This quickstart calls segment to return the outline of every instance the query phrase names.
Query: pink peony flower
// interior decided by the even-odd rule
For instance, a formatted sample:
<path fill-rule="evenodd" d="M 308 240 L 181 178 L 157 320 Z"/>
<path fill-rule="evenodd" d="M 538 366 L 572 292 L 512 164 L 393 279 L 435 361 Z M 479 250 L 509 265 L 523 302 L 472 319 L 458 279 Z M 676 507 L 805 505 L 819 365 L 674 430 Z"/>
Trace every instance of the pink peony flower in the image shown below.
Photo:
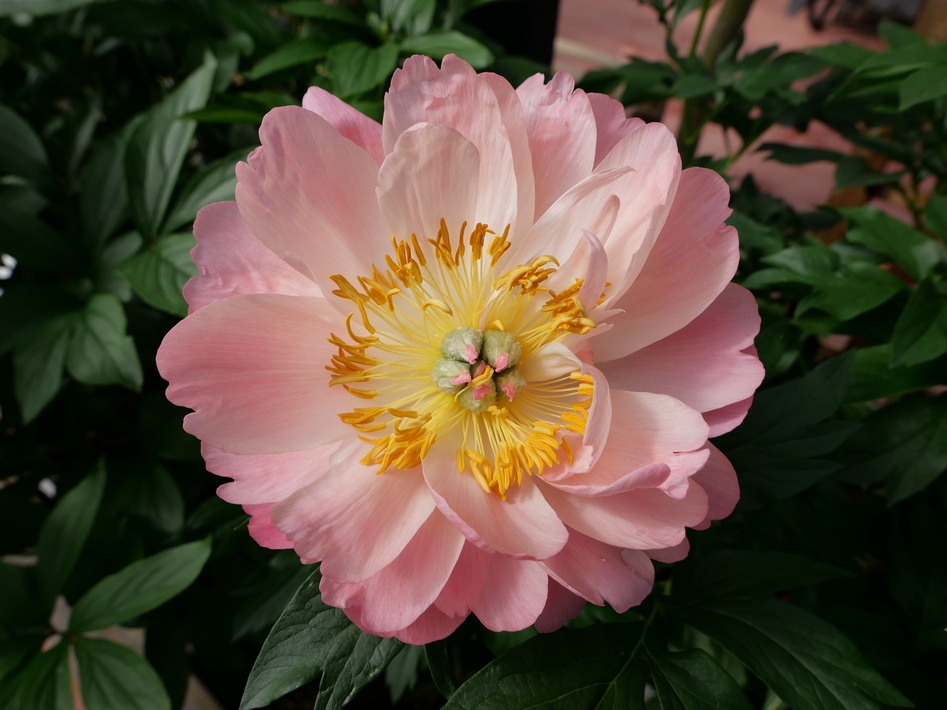
<path fill-rule="evenodd" d="M 763 374 L 752 343 L 760 322 L 753 297 L 730 281 L 738 262 L 737 234 L 725 224 L 729 189 L 715 172 L 681 168 L 674 139 L 664 126 L 626 118 L 620 103 L 574 90 L 573 79 L 560 73 L 547 85 L 539 74 L 516 88 L 449 55 L 440 69 L 427 57 L 410 58 L 393 78 L 381 126 L 319 88 L 310 89 L 300 107 L 276 108 L 262 121 L 261 146 L 239 165 L 236 201 L 206 206 L 195 222 L 197 275 L 184 288 L 192 312 L 164 340 L 157 358 L 171 401 L 192 409 L 184 428 L 201 439 L 208 470 L 232 478 L 218 493 L 251 514 L 250 532 L 262 546 L 294 549 L 305 563 L 321 561 L 323 597 L 367 632 L 419 644 L 446 637 L 472 612 L 491 630 L 556 629 L 589 602 L 623 611 L 641 602 L 653 585 L 652 559 L 672 561 L 687 555 L 686 527 L 700 528 L 730 513 L 739 495 L 734 470 L 708 440 L 740 423 Z"/>

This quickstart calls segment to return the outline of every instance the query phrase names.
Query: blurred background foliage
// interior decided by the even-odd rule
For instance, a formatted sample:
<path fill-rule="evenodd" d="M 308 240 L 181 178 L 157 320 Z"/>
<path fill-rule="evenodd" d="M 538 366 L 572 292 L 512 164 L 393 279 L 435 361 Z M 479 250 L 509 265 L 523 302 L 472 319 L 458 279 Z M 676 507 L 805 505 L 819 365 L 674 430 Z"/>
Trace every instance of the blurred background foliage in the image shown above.
<path fill-rule="evenodd" d="M 800 213 L 747 178 L 731 185 L 742 258 L 737 280 L 757 295 L 764 321 L 757 345 L 768 376 L 744 425 L 717 441 L 739 473 L 743 497 L 734 516 L 693 537 L 688 560 L 660 568 L 653 597 L 624 615 L 589 606 L 567 630 L 551 635 L 490 633 L 471 619 L 450 638 L 420 649 L 365 636 L 317 597 L 318 572 L 301 566 L 293 553 L 262 550 L 246 534 L 246 515 L 213 495 L 218 481 L 204 470 L 198 443 L 181 430 L 182 411 L 167 403 L 153 357 L 162 337 L 187 310 L 180 289 L 193 273 L 191 222 L 201 205 L 233 197 L 235 164 L 257 143 L 256 129 L 269 108 L 297 103 L 309 85 L 322 86 L 378 120 L 391 74 L 406 55 L 456 53 L 479 69 L 497 71 L 515 83 L 548 67 L 549 50 L 528 33 L 556 15 L 540 2 L 473 0 L 365 0 L 358 2 L 231 0 L 0 0 L 0 427 L 0 708 L 78 708 L 76 674 L 86 709 L 161 710 L 181 707 L 190 676 L 197 676 L 223 708 L 382 707 L 707 708 L 941 708 L 946 706 L 947 538 L 947 271 L 947 44 L 929 44 L 900 24 L 881 24 L 888 52 L 834 44 L 805 52 L 741 51 L 740 22 L 706 28 L 707 41 L 679 51 L 669 34 L 684 15 L 698 12 L 702 29 L 710 0 L 648 0 L 668 32 L 668 59 L 590 72 L 579 85 L 618 96 L 632 112 L 658 116 L 667 102 L 683 102 L 679 143 L 686 162 L 726 172 L 743 153 L 759 150 L 784 163 L 834 162 L 837 188 L 895 203 L 901 220 L 861 200 Z M 852 143 L 850 153 L 758 141 L 775 123 L 802 128 L 819 121 Z M 732 140 L 725 155 L 701 156 L 697 139 L 708 126 L 723 127 Z M 129 648 L 115 627 L 145 628 L 143 656 Z M 725 0 L 729 11 L 751 4 Z"/>

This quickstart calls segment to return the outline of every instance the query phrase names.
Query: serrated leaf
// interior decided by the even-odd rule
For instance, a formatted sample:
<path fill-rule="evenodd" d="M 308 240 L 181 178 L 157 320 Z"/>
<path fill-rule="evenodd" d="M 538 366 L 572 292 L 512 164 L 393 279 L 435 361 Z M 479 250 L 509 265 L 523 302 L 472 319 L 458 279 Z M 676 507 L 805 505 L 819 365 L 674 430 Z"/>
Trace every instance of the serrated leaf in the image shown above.
<path fill-rule="evenodd" d="M 181 233 L 161 237 L 149 248 L 121 264 L 117 269 L 131 284 L 136 293 L 146 302 L 156 308 L 182 317 L 187 315 L 188 308 L 182 293 L 183 285 L 198 272 L 190 256 L 190 252 L 197 242 L 191 233 Z"/>
<path fill-rule="evenodd" d="M 404 644 L 396 639 L 385 639 L 366 634 L 356 627 L 341 611 L 324 603 L 318 589 L 320 574 L 316 569 L 300 587 L 270 632 L 250 673 L 240 706 L 240 710 L 266 707 L 274 700 L 324 674 L 320 683 L 319 708 L 338 708 L 381 672 Z"/>
<path fill-rule="evenodd" d="M 45 149 L 40 138 L 27 121 L 7 106 L 0 104 L 0 174 L 6 173 L 23 177 L 40 187 L 47 187 L 52 179 Z M 4 14 L 2 5 L 0 5 L 0 15 Z"/>
<path fill-rule="evenodd" d="M 387 82 L 397 65 L 398 47 L 393 44 L 385 44 L 379 47 L 370 47 L 360 42 L 350 41 L 333 46 L 327 55 L 326 68 L 327 72 L 334 83 L 335 92 L 341 99 L 356 96 Z"/>
<path fill-rule="evenodd" d="M 484 69 L 493 62 L 494 57 L 488 48 L 476 40 L 455 30 L 431 32 L 427 34 L 408 38 L 401 42 L 401 52 L 409 54 L 423 54 L 439 60 L 448 54 L 455 54 L 477 69 Z"/>
<path fill-rule="evenodd" d="M 193 221 L 200 208 L 215 202 L 233 200 L 235 188 L 237 182 L 235 169 L 238 162 L 246 159 L 251 149 L 245 148 L 233 152 L 221 159 L 212 163 L 193 176 L 184 187 L 165 223 L 163 231 L 167 233 Z"/>
<path fill-rule="evenodd" d="M 497 658 L 462 684 L 444 706 L 444 710 L 478 710 L 483 707 L 498 710 L 546 709 L 579 710 L 644 710 L 644 688 L 647 674 L 644 660 L 633 656 L 632 652 L 641 630 L 641 624 L 612 623 L 538 636 L 530 639 Z"/>
<path fill-rule="evenodd" d="M 173 91 L 147 113 L 133 129 L 127 142 L 124 160 L 127 189 L 132 216 L 141 234 L 149 238 L 157 235 L 177 180 L 178 174 L 188 151 L 196 125 L 193 121 L 179 120 L 180 116 L 201 108 L 207 103 L 217 65 L 212 55 L 208 54 L 203 64 Z"/>
<path fill-rule="evenodd" d="M 255 80 L 284 69 L 302 64 L 311 64 L 326 57 L 333 43 L 329 40 L 317 37 L 310 37 L 297 39 L 286 43 L 270 54 L 261 59 L 246 73 L 246 77 L 251 80 Z"/>
<path fill-rule="evenodd" d="M 657 697 L 661 710 L 751 710 L 751 705 L 729 673 L 704 651 L 696 649 L 679 652 L 665 652 L 649 648 L 648 652 L 650 668 Z"/>
<path fill-rule="evenodd" d="M 158 675 L 146 660 L 130 648 L 105 639 L 78 637 L 74 645 L 78 666 L 82 698 L 89 710 L 170 710 L 171 702 Z"/>
<path fill-rule="evenodd" d="M 141 365 L 132 339 L 125 334 L 126 322 L 123 306 L 116 296 L 109 294 L 97 294 L 91 298 L 84 308 L 73 316 L 74 333 L 68 348 L 66 366 L 69 373 L 80 382 L 93 385 L 120 384 L 133 389 L 140 388 L 143 380 Z"/>
<path fill-rule="evenodd" d="M 741 596 L 764 596 L 777 592 L 817 584 L 825 580 L 850 575 L 847 571 L 794 554 L 774 551 L 759 551 L 715 550 L 696 558 L 690 558 L 676 568 L 674 579 L 674 598 L 678 600 L 699 600 L 717 598 L 731 598 Z"/>
<path fill-rule="evenodd" d="M 101 461 L 81 482 L 59 500 L 41 528 L 37 549 L 38 560 L 37 575 L 41 596 L 47 606 L 51 605 L 54 598 L 61 590 L 72 570 L 87 539 L 99 507 L 103 492 L 106 478 L 103 465 Z"/>
<path fill-rule="evenodd" d="M 947 353 L 947 284 L 926 279 L 919 283 L 910 296 L 906 306 L 895 325 L 892 337 L 892 366 L 908 366 L 920 364 L 938 358 Z"/>
<path fill-rule="evenodd" d="M 72 329 L 68 328 L 68 319 L 58 318 L 44 325 L 41 329 L 15 349 L 13 358 L 14 374 L 14 392 L 20 406 L 24 423 L 30 423 L 58 393 L 62 379 L 62 373 Z"/>
<path fill-rule="evenodd" d="M 888 481 L 887 499 L 890 506 L 922 490 L 947 471 L 947 395 L 934 398 L 906 399 L 891 404 L 873 413 L 864 420 L 862 428 L 845 445 L 849 464 L 842 474 L 846 479 L 862 482 Z"/>
<path fill-rule="evenodd" d="M 909 707 L 911 703 L 881 676 L 864 662 L 856 646 L 838 630 L 805 610 L 790 604 L 773 600 L 744 600 L 740 601 L 722 601 L 681 609 L 681 615 L 685 621 L 712 638 L 743 662 L 791 707 L 827 710 L 881 710 L 886 705 Z"/>
<path fill-rule="evenodd" d="M 120 571 L 101 580 L 80 598 L 74 607 L 69 626 L 69 633 L 83 633 L 113 626 L 156 608 L 186 589 L 197 577 L 209 557 L 211 549 L 209 540 L 201 540 L 174 547 L 132 563 Z"/>

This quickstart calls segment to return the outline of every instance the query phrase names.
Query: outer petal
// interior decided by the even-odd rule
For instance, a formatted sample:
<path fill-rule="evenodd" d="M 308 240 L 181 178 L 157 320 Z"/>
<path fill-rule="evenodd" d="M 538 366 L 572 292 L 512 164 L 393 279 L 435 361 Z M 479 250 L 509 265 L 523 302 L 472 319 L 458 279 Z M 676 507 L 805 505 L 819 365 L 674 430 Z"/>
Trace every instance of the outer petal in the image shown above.
<path fill-rule="evenodd" d="M 740 286 L 731 283 L 704 312 L 679 331 L 627 357 L 601 364 L 601 368 L 612 386 L 639 392 L 667 393 L 702 413 L 721 408 L 749 398 L 761 382 L 764 374 L 762 365 L 755 355 L 746 353 L 759 329 L 760 320 L 756 303 L 752 295 Z"/>
<path fill-rule="evenodd" d="M 257 240 L 241 217 L 235 202 L 221 202 L 206 206 L 198 214 L 193 228 L 198 243 L 190 253 L 200 273 L 191 278 L 184 287 L 183 293 L 192 312 L 212 302 L 236 295 L 254 293 L 278 293 L 290 295 L 320 296 L 321 292 L 318 286 L 290 266 Z"/>
<path fill-rule="evenodd" d="M 535 625 L 536 630 L 541 633 L 550 633 L 559 629 L 568 621 L 576 617 L 582 610 L 586 603 L 584 599 L 574 594 L 553 579 L 549 577 L 546 606 L 536 620 Z"/>
<path fill-rule="evenodd" d="M 466 615 L 455 617 L 448 616 L 432 605 L 410 625 L 404 629 L 399 630 L 390 634 L 407 644 L 422 645 L 445 638 L 451 634 L 466 619 Z M 389 634 L 379 634 L 385 637 Z"/>
<path fill-rule="evenodd" d="M 714 438 L 732 430 L 743 421 L 748 412 L 753 400 L 752 396 L 733 404 L 707 412 L 703 415 L 710 426 L 709 438 Z M 745 354 L 756 356 L 755 348 L 745 350 Z"/>
<path fill-rule="evenodd" d="M 566 525 L 602 542 L 619 547 L 642 550 L 668 547 L 679 544 L 684 536 L 684 528 L 699 524 L 705 518 L 708 507 L 707 496 L 699 486 L 689 486 L 683 499 L 675 499 L 656 488 L 639 489 L 602 497 L 586 497 L 567 493 L 540 482 L 544 495 Z"/>
<path fill-rule="evenodd" d="M 385 118 L 383 124 L 383 142 L 386 153 L 392 152 L 400 135 L 417 123 L 437 123 L 456 130 L 475 146 L 480 153 L 479 194 L 477 213 L 469 219 L 486 223 L 499 232 L 508 224 L 512 225 L 514 234 L 522 233 L 517 221 L 519 194 L 514 157 L 505 123 L 512 118 L 502 114 L 500 102 L 493 88 L 476 74 L 470 66 L 453 55 L 447 55 L 439 71 L 433 62 L 415 57 L 407 60 L 402 70 L 393 77 L 390 91 L 385 98 Z"/>
<path fill-rule="evenodd" d="M 459 133 L 444 126 L 433 124 L 419 124 L 400 135 L 392 153 L 387 157 L 379 175 L 378 201 L 391 234 L 404 238 L 415 233 L 421 244 L 436 237 L 442 218 L 454 238 L 462 222 L 476 220 L 480 164 L 479 154 L 476 148 Z"/>
<path fill-rule="evenodd" d="M 256 504 L 243 506 L 246 513 L 251 516 L 248 526 L 248 531 L 252 538 L 261 546 L 270 549 L 288 549 L 292 547 L 292 543 L 272 522 L 270 515 L 272 504 L 267 503 L 263 504 Z"/>
<path fill-rule="evenodd" d="M 341 135 L 367 151 L 379 166 L 382 162 L 384 157 L 381 138 L 381 124 L 373 120 L 320 87 L 310 87 L 302 100 L 303 108 L 318 114 L 336 129 Z"/>
<path fill-rule="evenodd" d="M 397 558 L 415 537 L 434 511 L 434 502 L 417 473 L 394 471 L 378 475 L 374 468 L 357 462 L 361 452 L 353 448 L 350 456 L 340 456 L 330 474 L 319 477 L 305 488 L 281 502 L 273 509 L 272 518 L 294 543 L 301 557 L 309 559 L 323 558 L 322 572 L 339 582 L 360 582 L 373 575 Z"/>
<path fill-rule="evenodd" d="M 415 622 L 424 611 L 433 604 L 450 575 L 464 544 L 464 537 L 439 513 L 433 512 L 397 558 L 374 576 L 357 584 L 337 583 L 326 573 L 320 586 L 325 602 L 344 609 L 349 617 L 361 628 L 371 633 L 396 632 Z"/>
<path fill-rule="evenodd" d="M 677 331 L 704 311 L 723 290 L 735 272 L 739 257 L 736 231 L 723 223 L 731 211 L 728 206 L 729 190 L 722 178 L 712 171 L 694 168 L 684 171 L 670 214 L 643 268 L 629 288 L 612 307 L 626 311 L 610 319 L 615 327 L 593 340 L 596 362 L 615 359 L 639 350 Z"/>
<path fill-rule="evenodd" d="M 438 507 L 461 531 L 471 542 L 486 551 L 495 551 L 520 559 L 544 559 L 558 552 L 566 542 L 568 535 L 565 527 L 529 478 L 507 491 L 507 500 L 501 500 L 497 495 L 484 492 L 471 474 L 458 472 L 455 453 L 458 447 L 438 442 L 423 460 L 424 476 Z"/>
<path fill-rule="evenodd" d="M 602 159 L 627 135 L 645 125 L 644 121 L 639 118 L 626 118 L 624 107 L 621 103 L 610 97 L 603 94 L 592 93 L 587 95 L 590 106 L 596 123 L 597 137 L 594 163 L 597 167 Z"/>
<path fill-rule="evenodd" d="M 693 478 L 694 482 L 698 484 L 706 491 L 708 498 L 708 511 L 703 521 L 694 527 L 701 529 L 708 527 L 711 521 L 723 519 L 732 513 L 739 498 L 739 486 L 736 473 L 732 465 L 726 457 L 713 444 L 707 444 L 711 454 L 708 463 Z"/>
<path fill-rule="evenodd" d="M 555 580 L 574 593 L 597 605 L 608 602 L 619 614 L 640 603 L 651 591 L 654 579 L 654 568 L 645 553 L 629 550 L 625 556 L 621 549 L 598 541 L 571 530 L 569 542 L 563 550 L 555 556 L 541 563 Z"/>
<path fill-rule="evenodd" d="M 343 390 L 329 387 L 329 374 L 321 365 L 329 362 L 334 350 L 324 336 L 338 324 L 338 315 L 320 298 L 307 298 L 270 294 L 254 294 L 231 298 L 211 304 L 183 319 L 165 338 L 157 354 L 158 371 L 171 383 L 166 394 L 173 403 L 196 410 L 184 418 L 184 429 L 215 447 L 239 454 L 283 453 L 316 448 L 337 440 L 347 432 L 336 415 L 350 408 L 353 398 Z"/>
<path fill-rule="evenodd" d="M 594 115 L 584 92 L 574 90 L 574 80 L 570 75 L 559 72 L 547 86 L 539 73 L 526 80 L 515 90 L 524 108 L 536 188 L 535 213 L 537 217 L 544 213 L 554 201 L 570 188 L 584 179 L 592 172 L 596 135 Z"/>
<path fill-rule="evenodd" d="M 260 132 L 262 148 L 251 155 L 249 161 L 238 165 L 237 201 L 241 214 L 260 241 L 306 276 L 311 276 L 327 294 L 335 288 L 328 276 L 337 273 L 353 278 L 370 272 L 369 264 L 386 252 L 390 238 L 375 200 L 378 166 L 369 153 L 338 133 L 334 127 L 313 112 L 293 106 L 274 109 L 265 117 Z"/>

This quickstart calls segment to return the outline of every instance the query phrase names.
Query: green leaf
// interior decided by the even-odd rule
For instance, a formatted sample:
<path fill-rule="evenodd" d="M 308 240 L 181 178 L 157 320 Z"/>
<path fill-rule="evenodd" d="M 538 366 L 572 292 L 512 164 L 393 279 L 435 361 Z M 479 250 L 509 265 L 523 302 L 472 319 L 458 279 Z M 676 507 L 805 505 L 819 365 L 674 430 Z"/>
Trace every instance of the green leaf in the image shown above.
<path fill-rule="evenodd" d="M 0 0 L 0 17 L 15 14 L 26 14 L 36 16 L 59 13 L 89 4 L 96 0 Z"/>
<path fill-rule="evenodd" d="M 927 277 L 938 263 L 944 260 L 943 248 L 938 246 L 931 238 L 874 207 L 839 209 L 840 213 L 855 225 L 847 232 L 846 239 L 851 242 L 864 245 L 890 257 L 918 281 Z"/>
<path fill-rule="evenodd" d="M 240 710 L 266 707 L 273 701 L 322 675 L 317 708 L 338 708 L 381 672 L 402 647 L 404 643 L 392 638 L 387 639 L 365 634 L 348 619 L 341 610 L 325 605 L 318 590 L 320 575 L 315 569 L 308 579 L 303 583 L 270 632 L 250 673 L 240 706 Z"/>
<path fill-rule="evenodd" d="M 829 64 L 849 69 L 856 69 L 866 60 L 874 55 L 872 51 L 864 47 L 844 42 L 809 48 L 808 53 Z"/>
<path fill-rule="evenodd" d="M 70 374 L 78 381 L 93 385 L 120 384 L 133 389 L 140 388 L 143 378 L 141 366 L 132 338 L 126 335 L 126 319 L 123 307 L 117 297 L 111 294 L 97 294 L 91 298 L 84 308 L 74 316 L 74 334 L 68 348 L 66 366 Z"/>
<path fill-rule="evenodd" d="M 380 9 L 382 16 L 387 19 L 394 32 L 412 37 L 424 34 L 430 29 L 437 4 L 436 0 L 381 0 Z"/>
<path fill-rule="evenodd" d="M 105 639 L 79 637 L 74 641 L 83 701 L 90 710 L 171 710 L 171 702 L 158 675 L 145 659 L 130 648 Z"/>
<path fill-rule="evenodd" d="M 851 382 L 845 402 L 861 402 L 897 396 L 943 383 L 947 377 L 947 362 L 942 359 L 929 361 L 918 365 L 891 367 L 892 349 L 890 343 L 867 348 L 858 348 L 855 353 L 855 362 L 851 375 Z"/>
<path fill-rule="evenodd" d="M 10 710 L 74 710 L 70 680 L 70 673 L 68 665 L 69 644 L 63 640 L 47 651 L 36 655 L 22 673 L 13 680 L 17 684 Z"/>
<path fill-rule="evenodd" d="M 48 322 L 60 316 L 72 313 L 81 307 L 72 294 L 68 294 L 48 283 L 17 283 L 9 286 L 3 284 L 4 291 L 0 301 L 0 321 L 3 325 L 0 329 L 0 355 L 7 352 L 24 341 Z"/>
<path fill-rule="evenodd" d="M 312 64 L 326 56 L 333 44 L 330 40 L 317 37 L 308 37 L 294 40 L 286 43 L 259 61 L 246 73 L 246 77 L 251 80 L 255 80 L 284 69 L 302 64 Z"/>
<path fill-rule="evenodd" d="M 189 309 L 182 293 L 183 286 L 190 278 L 199 272 L 190 257 L 190 252 L 197 242 L 191 233 L 181 233 L 160 237 L 152 247 L 124 262 L 118 268 L 119 273 L 126 277 L 136 292 L 144 301 L 158 309 L 184 317 Z"/>
<path fill-rule="evenodd" d="M 884 480 L 888 482 L 887 501 L 892 505 L 924 489 L 947 470 L 947 395 L 934 398 L 922 398 L 901 400 L 880 409 L 866 418 L 860 430 L 846 443 L 845 450 L 849 464 L 840 474 L 844 479 L 863 483 Z"/>
<path fill-rule="evenodd" d="M 84 235 L 89 244 L 102 244 L 112 235 L 126 217 L 128 198 L 125 182 L 124 154 L 125 148 L 124 137 L 116 136 L 102 144 L 95 151 L 81 174 L 82 190 L 79 197 L 81 220 Z"/>
<path fill-rule="evenodd" d="M 930 199 L 924 211 L 926 227 L 943 241 L 947 241 L 947 195 L 934 195 Z"/>
<path fill-rule="evenodd" d="M 326 69 L 335 86 L 335 92 L 341 99 L 356 96 L 387 82 L 397 65 L 398 47 L 391 43 L 373 48 L 356 41 L 351 41 L 335 45 L 329 52 L 326 63 Z"/>
<path fill-rule="evenodd" d="M 132 563 L 120 571 L 101 580 L 78 600 L 73 610 L 69 628 L 69 633 L 81 633 L 106 628 L 125 621 L 158 607 L 184 590 L 195 580 L 209 557 L 211 550 L 209 538 L 177 546 Z"/>
<path fill-rule="evenodd" d="M 769 151 L 770 155 L 765 159 L 792 165 L 806 164 L 821 161 L 837 162 L 844 157 L 843 153 L 828 149 L 816 148 L 771 142 L 767 142 L 757 147 L 757 152 Z"/>
<path fill-rule="evenodd" d="M 801 300 L 795 314 L 797 320 L 811 310 L 816 309 L 832 315 L 840 321 L 848 321 L 881 305 L 906 288 L 905 284 L 898 278 L 874 264 L 865 262 L 849 262 L 836 273 L 833 278 L 820 283 L 813 292 Z"/>
<path fill-rule="evenodd" d="M 19 658 L 16 664 L 25 659 L 21 652 L 23 647 L 16 641 L 24 639 L 30 641 L 29 649 L 38 650 L 47 629 L 50 606 L 48 602 L 44 605 L 37 603 L 36 584 L 36 568 L 21 566 L 0 562 L 0 587 L 3 591 L 3 604 L 0 604 L 0 682 L 5 673 L 11 670 L 9 666 L 15 659 L 3 657 L 8 651 Z M 8 640 L 12 646 L 7 645 Z"/>
<path fill-rule="evenodd" d="M 895 325 L 892 337 L 892 366 L 910 366 L 930 361 L 947 353 L 947 284 L 924 278 L 911 293 L 905 308 Z"/>
<path fill-rule="evenodd" d="M 136 462 L 134 472 L 124 478 L 115 505 L 124 514 L 136 516 L 147 521 L 158 531 L 170 534 L 180 530 L 184 523 L 184 501 L 179 488 L 173 477 L 161 466 L 150 460 Z"/>
<path fill-rule="evenodd" d="M 493 62 L 494 57 L 488 48 L 476 40 L 455 30 L 437 31 L 406 39 L 401 44 L 401 52 L 409 54 L 423 54 L 438 60 L 451 53 L 455 54 L 477 69 L 484 69 Z"/>
<path fill-rule="evenodd" d="M 835 628 L 805 610 L 790 604 L 773 600 L 744 600 L 740 601 L 721 601 L 681 610 L 682 618 L 731 652 L 757 675 L 790 706 L 823 710 L 881 710 L 886 704 L 905 708 L 911 704 L 878 673 L 865 664 L 856 646 Z"/>
<path fill-rule="evenodd" d="M 223 158 L 208 165 L 190 179 L 183 189 L 165 223 L 163 231 L 167 233 L 193 221 L 197 213 L 202 207 L 215 202 L 233 200 L 236 183 L 235 167 L 238 162 L 246 159 L 251 149 L 247 148 L 232 152 Z"/>
<path fill-rule="evenodd" d="M 477 710 L 484 708 L 499 710 L 545 709 L 580 710 L 644 710 L 645 662 L 634 657 L 631 651 L 641 631 L 640 624 L 608 623 L 575 630 L 565 630 L 532 638 L 497 658 L 467 680 L 449 699 L 443 710 Z"/>
<path fill-rule="evenodd" d="M 947 65 L 943 64 L 923 68 L 916 71 L 907 77 L 900 85 L 900 98 L 899 109 L 903 111 L 918 104 L 937 99 L 947 94 Z"/>
<path fill-rule="evenodd" d="M 106 478 L 103 465 L 101 461 L 78 485 L 60 499 L 44 523 L 41 529 L 37 546 L 38 565 L 37 574 L 40 593 L 45 605 L 50 606 L 54 598 L 62 589 L 74 567 L 91 529 L 101 501 Z"/>
<path fill-rule="evenodd" d="M 157 235 L 174 188 L 182 164 L 187 154 L 196 124 L 192 121 L 178 120 L 180 116 L 203 107 L 208 101 L 217 63 L 209 53 L 202 66 L 190 75 L 185 81 L 145 115 L 133 129 L 127 143 L 124 162 L 127 187 L 132 216 L 141 234 L 150 239 Z"/>
<path fill-rule="evenodd" d="M 675 567 L 673 591 L 675 600 L 698 600 L 744 596 L 765 596 L 780 591 L 814 585 L 826 580 L 849 575 L 847 571 L 794 554 L 774 551 L 761 552 L 757 551 L 717 550 L 692 559 Z"/>
<path fill-rule="evenodd" d="M 904 171 L 891 173 L 878 171 L 871 169 L 863 157 L 851 155 L 842 157 L 837 163 L 835 174 L 835 181 L 838 188 L 845 188 L 884 185 L 897 183 L 903 175 Z"/>
<path fill-rule="evenodd" d="M 424 649 L 425 657 L 433 680 L 437 689 L 445 698 L 449 698 L 457 689 L 457 682 L 453 674 L 446 639 L 425 644 Z"/>
<path fill-rule="evenodd" d="M 15 257 L 22 266 L 45 272 L 71 273 L 76 270 L 78 257 L 73 245 L 64 235 L 33 215 L 12 210 L 0 213 L 0 253 L 8 253 Z"/>
<path fill-rule="evenodd" d="M 7 106 L 0 104 L 0 174 L 6 173 L 23 177 L 40 187 L 47 187 L 52 179 L 45 149 L 40 138 L 27 121 Z M 0 3 L 0 15 L 4 14 L 4 7 Z"/>
<path fill-rule="evenodd" d="M 704 651 L 696 649 L 679 652 L 667 652 L 659 651 L 648 647 L 649 665 L 661 710 L 751 710 L 751 705 L 729 673 Z"/>
<path fill-rule="evenodd" d="M 293 15 L 340 23 L 360 28 L 364 26 L 364 22 L 360 16 L 347 7 L 327 4 L 321 0 L 301 0 L 282 4 L 279 9 Z"/>
<path fill-rule="evenodd" d="M 62 379 L 62 372 L 71 335 L 71 330 L 68 326 L 68 319 L 58 318 L 47 323 L 15 349 L 13 361 L 14 369 L 14 391 L 22 413 L 24 423 L 30 423 L 58 393 Z"/>

